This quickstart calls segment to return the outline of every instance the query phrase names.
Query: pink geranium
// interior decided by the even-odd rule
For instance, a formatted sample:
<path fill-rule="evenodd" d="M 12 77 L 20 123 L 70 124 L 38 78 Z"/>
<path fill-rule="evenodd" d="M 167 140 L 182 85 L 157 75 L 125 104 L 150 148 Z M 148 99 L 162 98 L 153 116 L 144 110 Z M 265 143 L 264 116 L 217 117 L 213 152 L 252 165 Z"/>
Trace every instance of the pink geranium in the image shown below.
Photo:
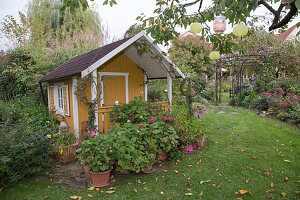
<path fill-rule="evenodd" d="M 153 116 L 150 121 L 153 122 L 155 122 L 155 118 Z"/>
<path fill-rule="evenodd" d="M 171 116 L 169 119 L 169 121 L 173 121 L 174 120 Z"/>

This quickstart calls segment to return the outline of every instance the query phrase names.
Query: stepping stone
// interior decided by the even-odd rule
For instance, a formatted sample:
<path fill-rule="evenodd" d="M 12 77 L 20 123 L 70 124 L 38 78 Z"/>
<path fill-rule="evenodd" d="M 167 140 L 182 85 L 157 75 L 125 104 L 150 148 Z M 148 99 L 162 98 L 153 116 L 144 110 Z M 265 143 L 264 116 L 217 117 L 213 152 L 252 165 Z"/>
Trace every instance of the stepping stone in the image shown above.
<path fill-rule="evenodd" d="M 221 114 L 226 113 L 224 111 L 220 111 L 217 113 Z"/>
<path fill-rule="evenodd" d="M 235 112 L 230 112 L 230 114 L 235 115 L 239 114 L 241 113 Z"/>

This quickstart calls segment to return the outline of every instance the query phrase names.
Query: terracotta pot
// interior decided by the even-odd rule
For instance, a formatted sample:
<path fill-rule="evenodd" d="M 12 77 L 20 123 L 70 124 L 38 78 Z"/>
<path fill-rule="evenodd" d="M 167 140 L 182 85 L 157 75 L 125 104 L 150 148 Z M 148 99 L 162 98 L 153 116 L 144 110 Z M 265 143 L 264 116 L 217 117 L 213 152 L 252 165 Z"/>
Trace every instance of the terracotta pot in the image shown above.
<path fill-rule="evenodd" d="M 112 169 L 109 170 L 104 172 L 97 173 L 90 171 L 89 172 L 91 179 L 91 185 L 95 187 L 104 187 L 110 184 L 110 173 Z"/>
<path fill-rule="evenodd" d="M 70 162 L 74 160 L 75 160 L 76 154 L 76 150 L 78 147 L 78 143 L 74 143 L 72 147 L 69 149 L 65 147 L 64 149 L 63 147 L 63 151 L 61 155 L 59 150 L 59 152 L 55 152 L 55 155 L 56 159 L 62 162 L 67 163 L 65 162 Z"/>
<path fill-rule="evenodd" d="M 145 167 L 141 169 L 142 172 L 148 174 L 155 172 L 154 171 L 153 167 L 151 166 L 147 166 L 149 167 Z"/>
<path fill-rule="evenodd" d="M 162 153 L 160 154 L 156 153 L 156 160 L 158 160 L 163 161 L 167 159 L 167 155 L 168 156 L 166 151 L 162 151 Z"/>
<path fill-rule="evenodd" d="M 89 172 L 88 165 L 82 165 L 83 167 L 84 172 L 86 179 L 90 180 L 91 178 Z"/>

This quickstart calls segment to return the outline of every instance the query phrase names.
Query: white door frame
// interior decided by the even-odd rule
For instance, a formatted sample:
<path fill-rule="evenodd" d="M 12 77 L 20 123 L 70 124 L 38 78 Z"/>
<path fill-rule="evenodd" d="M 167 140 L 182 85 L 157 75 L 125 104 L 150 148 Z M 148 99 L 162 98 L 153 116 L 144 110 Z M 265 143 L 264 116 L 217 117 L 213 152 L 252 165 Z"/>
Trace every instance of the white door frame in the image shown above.
<path fill-rule="evenodd" d="M 99 74 L 100 79 L 102 83 L 101 86 L 102 87 L 101 90 L 102 90 L 101 95 L 101 107 L 102 107 L 104 103 L 103 88 L 104 90 L 103 85 L 102 77 L 105 76 L 124 76 L 125 78 L 125 83 L 126 99 L 126 103 L 129 103 L 129 98 L 128 81 L 128 77 L 129 73 L 115 72 L 98 72 Z"/>

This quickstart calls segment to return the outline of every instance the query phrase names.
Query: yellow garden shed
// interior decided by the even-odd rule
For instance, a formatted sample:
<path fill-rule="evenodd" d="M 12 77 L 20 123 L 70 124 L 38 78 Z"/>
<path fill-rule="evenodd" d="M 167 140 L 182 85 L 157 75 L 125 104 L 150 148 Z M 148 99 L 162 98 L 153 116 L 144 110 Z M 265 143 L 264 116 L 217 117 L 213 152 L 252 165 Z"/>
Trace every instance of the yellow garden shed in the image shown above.
<path fill-rule="evenodd" d="M 79 138 L 79 132 L 82 128 L 82 122 L 88 120 L 88 109 L 86 105 L 78 99 L 74 93 L 80 80 L 86 76 L 91 75 L 92 79 L 98 79 L 102 81 L 101 87 L 105 86 L 105 89 L 102 88 L 101 101 L 99 102 L 97 110 L 95 114 L 96 118 L 95 123 L 99 131 L 104 132 L 111 124 L 109 117 L 109 113 L 115 103 L 127 103 L 136 96 L 143 96 L 144 100 L 147 101 L 147 79 L 167 79 L 168 87 L 168 94 L 169 104 L 172 100 L 172 79 L 177 78 L 185 78 L 180 70 L 176 68 L 170 59 L 162 54 L 162 52 L 157 45 L 153 44 L 153 40 L 142 31 L 136 35 L 101 47 L 84 54 L 76 56 L 46 75 L 40 82 L 48 82 L 48 104 L 49 110 L 54 110 L 56 115 L 59 117 L 65 116 L 66 121 L 69 123 L 71 131 Z M 95 84 L 90 84 L 90 87 L 86 88 L 86 92 L 92 99 L 96 97 L 99 90 Z"/>

